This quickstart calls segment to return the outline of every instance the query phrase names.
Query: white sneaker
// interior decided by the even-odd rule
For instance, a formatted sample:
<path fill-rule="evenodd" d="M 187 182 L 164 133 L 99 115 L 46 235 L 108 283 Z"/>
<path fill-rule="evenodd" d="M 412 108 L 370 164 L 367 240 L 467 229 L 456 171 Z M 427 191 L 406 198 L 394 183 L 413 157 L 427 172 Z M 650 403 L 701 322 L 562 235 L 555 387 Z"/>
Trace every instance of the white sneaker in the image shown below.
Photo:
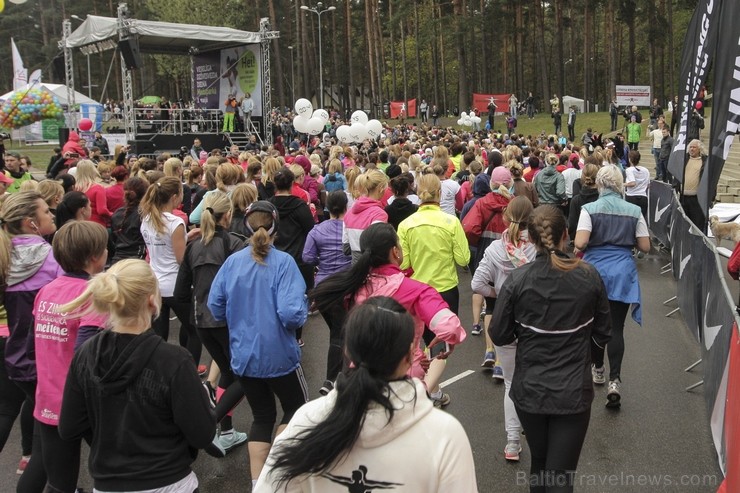
<path fill-rule="evenodd" d="M 504 451 L 505 459 L 509 461 L 520 461 L 520 454 L 522 450 L 520 441 L 515 441 L 511 440 L 513 441 L 508 441 Z"/>
<path fill-rule="evenodd" d="M 602 385 L 606 382 L 604 374 L 605 372 L 605 368 L 602 364 L 601 368 L 597 368 L 592 364 L 591 366 L 592 380 L 594 384 L 598 385 Z"/>
<path fill-rule="evenodd" d="M 236 430 L 229 430 L 220 434 L 219 439 L 220 444 L 226 453 L 227 453 L 232 449 L 246 442 L 248 438 L 247 433 L 235 431 Z"/>
<path fill-rule="evenodd" d="M 611 381 L 609 381 L 606 408 L 619 408 L 621 405 L 621 395 L 620 393 L 621 381 L 618 379 Z"/>

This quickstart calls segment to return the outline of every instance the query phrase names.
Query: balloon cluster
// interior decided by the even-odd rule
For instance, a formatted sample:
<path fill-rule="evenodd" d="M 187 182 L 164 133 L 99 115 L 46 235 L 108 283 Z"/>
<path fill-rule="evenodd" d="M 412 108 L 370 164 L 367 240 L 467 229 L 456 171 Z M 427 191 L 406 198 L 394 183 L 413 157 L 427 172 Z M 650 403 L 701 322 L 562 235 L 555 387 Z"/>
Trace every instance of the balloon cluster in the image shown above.
<path fill-rule="evenodd" d="M 469 115 L 465 112 L 460 113 L 460 119 L 458 119 L 457 124 L 464 126 L 472 126 L 475 124 L 480 124 L 482 119 L 474 114 Z"/>
<path fill-rule="evenodd" d="M 339 126 L 336 131 L 337 139 L 342 143 L 360 143 L 367 139 L 374 140 L 380 137 L 383 130 L 383 126 L 381 122 L 375 119 L 369 120 L 367 114 L 361 110 L 357 110 L 352 114 L 350 120 L 352 124 Z"/>
<path fill-rule="evenodd" d="M 376 139 L 381 135 L 383 128 L 382 124 L 377 120 L 368 120 L 367 114 L 360 110 L 356 110 L 351 117 L 351 125 L 341 125 L 336 130 L 337 139 L 342 143 L 360 143 L 367 139 Z M 324 129 L 329 120 L 329 115 L 327 111 L 323 109 L 318 109 L 314 110 L 310 101 L 303 97 L 295 102 L 294 108 L 297 115 L 293 118 L 293 126 L 299 132 L 314 135 L 320 134 Z"/>
<path fill-rule="evenodd" d="M 61 106 L 57 97 L 45 90 L 39 89 L 30 89 L 29 91 L 21 90 L 13 92 L 7 100 L 5 100 L 0 108 L 0 126 L 4 127 L 19 128 L 44 119 L 57 119 L 63 117 L 63 111 Z"/>

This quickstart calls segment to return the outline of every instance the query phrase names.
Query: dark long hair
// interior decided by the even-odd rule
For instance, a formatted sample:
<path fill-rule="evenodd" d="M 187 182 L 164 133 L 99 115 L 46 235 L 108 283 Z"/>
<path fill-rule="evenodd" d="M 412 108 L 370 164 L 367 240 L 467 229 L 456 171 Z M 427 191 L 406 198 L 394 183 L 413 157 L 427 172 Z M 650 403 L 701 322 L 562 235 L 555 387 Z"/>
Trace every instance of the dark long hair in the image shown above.
<path fill-rule="evenodd" d="M 398 238 L 394 227 L 387 223 L 375 223 L 362 232 L 360 240 L 361 255 L 355 264 L 348 270 L 330 276 L 309 293 L 309 298 L 315 302 L 317 310 L 327 310 L 337 302 L 350 298 L 349 302 L 355 294 L 366 282 L 369 273 L 372 268 L 387 264 L 390 251 L 393 247 L 398 245 Z"/>
<path fill-rule="evenodd" d="M 77 212 L 87 206 L 89 199 L 83 192 L 77 191 L 70 191 L 65 194 L 60 202 L 57 206 L 55 214 L 55 222 L 58 230 L 59 229 L 68 222 L 75 219 Z"/>
<path fill-rule="evenodd" d="M 330 469 L 352 449 L 362 430 L 366 412 L 371 403 L 377 403 L 385 409 L 390 424 L 395 414 L 389 384 L 403 359 L 409 354 L 414 335 L 414 320 L 399 303 L 390 297 L 377 296 L 369 299 L 351 311 L 344 326 L 346 353 L 353 366 L 344 370 L 337 380 L 335 405 L 325 419 L 311 428 L 304 429 L 291 439 L 276 447 L 274 458 L 268 466 L 275 469 L 279 484 L 284 484 L 301 475 L 318 475 Z"/>

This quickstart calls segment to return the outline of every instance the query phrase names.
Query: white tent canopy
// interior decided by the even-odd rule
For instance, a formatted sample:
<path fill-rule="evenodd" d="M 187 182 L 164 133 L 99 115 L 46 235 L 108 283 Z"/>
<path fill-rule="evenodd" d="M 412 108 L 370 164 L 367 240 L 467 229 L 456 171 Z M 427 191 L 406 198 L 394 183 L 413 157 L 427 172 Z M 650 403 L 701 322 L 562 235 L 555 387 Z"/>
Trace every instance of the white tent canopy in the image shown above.
<path fill-rule="evenodd" d="M 36 84 L 31 88 L 45 90 L 51 93 L 57 97 L 61 105 L 66 106 L 68 105 L 68 98 L 67 87 L 62 84 L 40 83 L 41 84 Z M 99 104 L 98 102 L 79 92 L 75 91 L 75 104 Z M 8 93 L 0 96 L 0 100 L 8 100 L 14 91 Z M 27 85 L 18 90 L 23 91 L 27 90 L 32 86 Z"/>
<path fill-rule="evenodd" d="M 261 39 L 259 33 L 242 31 L 236 29 L 223 27 L 185 24 L 178 24 L 166 22 L 127 19 L 128 30 L 131 35 L 138 35 L 141 52 L 150 53 L 192 54 L 192 50 L 203 52 L 241 45 L 259 43 Z M 67 39 L 67 48 L 77 48 L 110 40 L 117 42 L 119 38 L 118 31 L 118 22 L 116 18 L 88 15 L 86 19 Z"/>
<path fill-rule="evenodd" d="M 563 112 L 566 114 L 571 106 L 575 106 L 581 113 L 585 112 L 585 100 L 570 96 L 565 96 L 562 98 L 563 106 Z"/>

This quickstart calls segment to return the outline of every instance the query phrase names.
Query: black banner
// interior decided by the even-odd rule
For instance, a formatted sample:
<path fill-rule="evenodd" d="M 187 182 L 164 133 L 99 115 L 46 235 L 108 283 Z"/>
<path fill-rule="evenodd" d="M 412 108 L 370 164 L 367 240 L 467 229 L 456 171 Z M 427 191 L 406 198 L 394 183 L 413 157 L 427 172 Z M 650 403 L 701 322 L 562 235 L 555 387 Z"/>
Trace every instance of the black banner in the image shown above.
<path fill-rule="evenodd" d="M 650 226 L 650 230 L 655 237 L 659 240 L 661 244 L 667 248 L 671 247 L 669 229 L 671 222 L 674 194 L 673 189 L 669 185 L 659 181 L 652 180 L 650 183 L 648 198 L 649 202 L 648 211 L 648 216 L 646 220 Z"/>
<path fill-rule="evenodd" d="M 738 0 L 699 0 L 696 9 L 687 29 L 681 59 L 679 87 L 679 104 L 681 112 L 677 133 L 674 137 L 675 143 L 668 164 L 668 170 L 678 181 L 683 182 L 684 172 L 684 161 L 687 145 L 687 138 L 688 122 L 700 89 L 707 77 L 707 72 L 716 50 L 717 26 L 719 19 L 719 11 L 722 3 L 734 3 Z"/>
<path fill-rule="evenodd" d="M 718 182 L 732 143 L 740 125 L 740 21 L 740 2 L 736 0 L 730 1 L 725 0 L 721 3 L 718 29 L 722 34 L 717 41 L 717 55 L 714 62 L 714 76 L 713 99 L 711 120 L 709 157 L 698 190 L 698 199 L 706 217 L 715 197 Z"/>

